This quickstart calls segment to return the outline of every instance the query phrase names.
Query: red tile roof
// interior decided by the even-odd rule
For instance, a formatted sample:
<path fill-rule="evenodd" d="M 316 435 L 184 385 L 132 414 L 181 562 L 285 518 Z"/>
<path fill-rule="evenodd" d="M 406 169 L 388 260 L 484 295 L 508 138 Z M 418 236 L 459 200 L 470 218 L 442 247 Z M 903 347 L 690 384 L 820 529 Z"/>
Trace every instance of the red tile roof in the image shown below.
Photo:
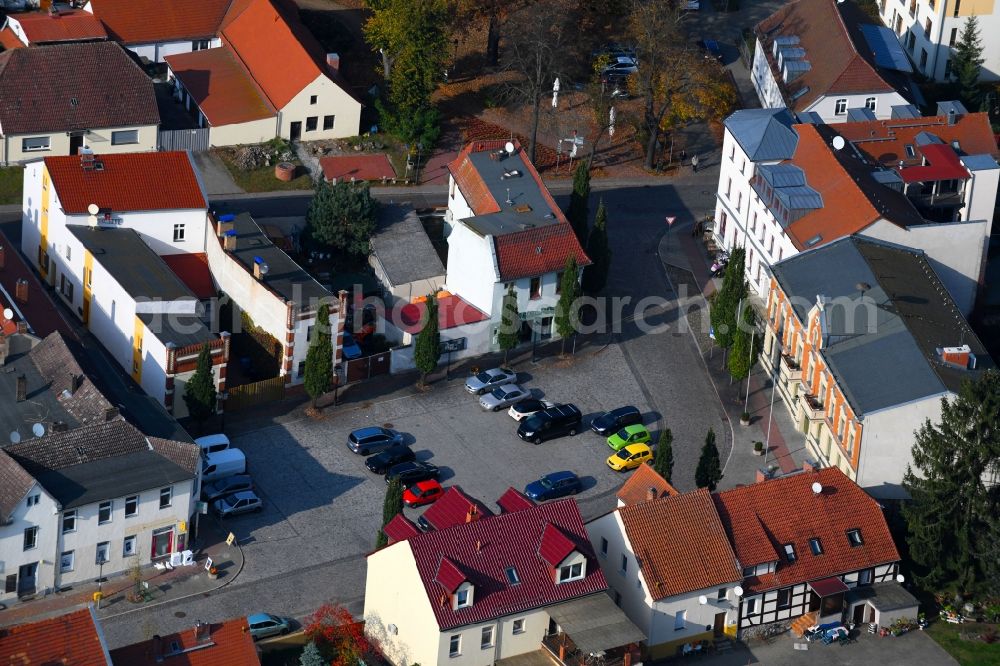
<path fill-rule="evenodd" d="M 680 594 L 740 581 L 742 577 L 737 561 L 709 492 L 703 489 L 697 491 L 621 507 L 618 511 L 628 539 L 638 560 L 651 595 L 657 600 Z M 665 535 L 676 535 L 675 539 L 665 540 Z"/>
<path fill-rule="evenodd" d="M 6 266 L 0 273 L 0 282 L 12 297 L 16 292 L 16 282 L 20 279 L 27 280 L 29 295 L 27 302 L 9 303 L 5 306 L 15 310 L 15 318 L 19 310 L 29 327 L 29 331 L 39 337 L 45 338 L 57 330 L 68 340 L 77 340 L 77 335 L 74 329 L 63 317 L 40 280 L 37 273 L 28 266 L 20 253 L 15 250 L 17 246 L 1 231 L 0 242 L 6 249 Z"/>
<path fill-rule="evenodd" d="M 616 494 L 619 501 L 625 505 L 629 505 L 647 501 L 650 489 L 654 490 L 654 498 L 677 495 L 678 491 L 650 465 L 646 464 L 638 467 L 623 485 Z"/>
<path fill-rule="evenodd" d="M 505 142 L 501 141 L 481 141 L 468 144 L 448 166 L 450 172 L 467 203 L 475 215 L 482 215 L 500 212 L 501 208 L 469 157 L 472 152 L 488 152 L 503 149 Z"/>
<path fill-rule="evenodd" d="M 840 577 L 830 577 L 810 582 L 808 586 L 814 590 L 819 597 L 825 597 L 846 592 L 850 590 Z"/>
<path fill-rule="evenodd" d="M 778 566 L 774 575 L 747 578 L 743 585 L 750 593 L 806 582 L 898 561 L 899 556 L 878 503 L 835 467 L 761 482 L 715 494 L 715 503 L 722 521 L 731 536 L 737 557 L 744 567 L 778 560 Z M 859 529 L 864 544 L 852 548 L 846 534 L 853 529 Z M 819 537 L 824 552 L 820 555 L 812 555 L 808 541 Z M 792 543 L 797 557 L 794 563 L 786 562 L 783 545 Z M 819 482 L 823 489 L 818 495 L 812 491 L 812 484 Z"/>
<path fill-rule="evenodd" d="M 68 664 L 75 666 L 110 666 L 111 660 L 91 607 L 48 619 L 9 627 L 0 632 L 0 664 L 18 666 Z"/>
<path fill-rule="evenodd" d="M 208 265 L 206 253 L 181 253 L 160 256 L 167 265 L 193 293 L 200 300 L 212 298 L 218 294 L 218 290 L 215 285 Z"/>
<path fill-rule="evenodd" d="M 493 237 L 501 281 L 508 281 L 520 278 L 539 276 L 547 273 L 562 271 L 568 257 L 573 256 L 580 267 L 591 264 L 568 221 L 557 223 Z"/>
<path fill-rule="evenodd" d="M 470 521 L 470 511 L 476 516 L 472 520 L 482 519 L 493 515 L 491 511 L 480 501 L 467 495 L 457 486 L 450 486 L 444 494 L 427 509 L 421 517 L 435 529 L 445 529 Z"/>
<path fill-rule="evenodd" d="M 383 531 L 386 535 L 391 543 L 404 540 L 421 533 L 418 527 L 401 513 L 395 516 L 391 521 L 384 526 Z"/>
<path fill-rule="evenodd" d="M 83 170 L 80 156 L 47 157 L 44 161 L 63 209 L 68 214 L 86 214 L 90 203 L 116 211 L 131 211 L 207 209 L 207 202 L 188 153 L 178 151 L 110 154 L 95 156 L 103 165 L 103 170 Z"/>
<path fill-rule="evenodd" d="M 905 183 L 958 179 L 968 179 L 972 176 L 961 163 L 954 149 L 948 144 L 940 144 L 932 143 L 917 147 L 916 151 L 920 153 L 925 159 L 928 164 L 917 166 L 906 166 L 898 170 Z"/>
<path fill-rule="evenodd" d="M 273 117 L 276 112 L 254 80 L 247 72 L 232 49 L 228 46 L 168 56 L 164 58 L 173 73 L 192 97 L 211 126 L 219 126 L 241 123 Z"/>
<path fill-rule="evenodd" d="M 548 522 L 543 529 L 538 549 L 538 555 L 553 568 L 563 562 L 576 548 L 574 542 L 557 526 Z"/>
<path fill-rule="evenodd" d="M 454 593 L 457 588 L 467 580 L 466 576 L 458 566 L 457 564 L 447 557 L 442 557 L 434 580 L 438 583 L 450 594 Z"/>
<path fill-rule="evenodd" d="M 101 21 L 92 14 L 83 10 L 63 9 L 56 15 L 51 15 L 47 12 L 16 13 L 8 15 L 9 19 L 19 22 L 30 43 L 44 43 L 101 39 L 107 39 L 108 36 Z"/>
<path fill-rule="evenodd" d="M 561 500 L 518 511 L 413 536 L 402 545 L 390 546 L 411 548 L 422 582 L 440 628 L 445 629 L 481 622 L 605 591 L 607 583 L 594 554 L 576 504 L 573 500 Z M 556 584 L 551 568 L 538 554 L 543 532 L 550 523 L 557 526 L 587 560 L 586 575 L 580 580 Z M 474 586 L 474 603 L 469 607 L 453 610 L 446 589 L 435 580 L 441 560 L 448 557 Z M 520 584 L 510 585 L 505 572 L 508 567 L 515 568 Z"/>
<path fill-rule="evenodd" d="M 362 155 L 332 156 L 320 158 L 319 162 L 322 169 L 324 178 L 328 181 L 335 179 L 366 181 L 376 181 L 395 178 L 396 174 L 386 153 L 371 155 Z"/>
<path fill-rule="evenodd" d="M 186 666 L 260 666 L 255 644 L 248 630 L 246 617 L 210 624 L 210 644 L 201 645 L 195 635 L 194 626 L 181 632 L 163 636 L 160 641 L 161 649 L 169 650 L 172 643 L 177 643 L 183 653 L 178 662 Z M 129 645 L 112 651 L 111 655 L 115 666 L 158 666 L 162 664 L 170 664 L 176 657 L 165 659 L 154 654 L 154 640 Z"/>
<path fill-rule="evenodd" d="M 535 504 L 532 500 L 522 493 L 514 488 L 510 486 L 497 501 L 502 513 L 510 513 L 533 508 Z"/>
<path fill-rule="evenodd" d="M 21 48 L 25 48 L 26 46 L 13 31 L 9 26 L 0 30 L 0 46 L 2 46 L 4 51 Z"/>
<path fill-rule="evenodd" d="M 906 165 L 921 164 L 921 158 L 916 153 L 912 158 L 907 155 L 905 147 L 909 145 L 917 148 L 916 135 L 922 132 L 932 134 L 948 144 L 958 140 L 962 152 L 967 155 L 978 154 L 988 154 L 1000 159 L 1000 151 L 993 136 L 987 113 L 970 113 L 956 118 L 954 124 L 949 125 L 945 116 L 934 116 L 916 119 L 894 119 L 860 122 L 838 123 L 835 128 L 836 132 L 852 143 L 872 159 L 887 167 L 897 167 L 901 160 Z"/>
<path fill-rule="evenodd" d="M 456 294 L 451 294 L 437 299 L 438 309 L 439 329 L 445 330 L 486 320 L 488 316 Z M 404 305 L 399 311 L 399 315 L 395 325 L 410 333 L 418 333 L 423 327 L 426 317 L 426 300 Z"/>
<path fill-rule="evenodd" d="M 207 39 L 215 36 L 230 4 L 230 0 L 171 0 L 167 3 L 160 0 L 91 0 L 92 11 L 103 22 L 112 38 L 122 43 L 131 45 L 188 40 L 196 38 Z"/>

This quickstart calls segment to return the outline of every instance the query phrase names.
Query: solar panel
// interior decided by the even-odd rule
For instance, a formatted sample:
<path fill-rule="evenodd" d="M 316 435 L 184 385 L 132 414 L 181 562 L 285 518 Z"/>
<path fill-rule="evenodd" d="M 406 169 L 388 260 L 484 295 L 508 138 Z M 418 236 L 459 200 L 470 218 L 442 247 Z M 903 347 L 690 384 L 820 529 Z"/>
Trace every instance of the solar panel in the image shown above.
<path fill-rule="evenodd" d="M 860 26 L 864 37 L 875 58 L 876 66 L 909 73 L 913 72 L 912 66 L 903 48 L 893 31 L 887 27 L 870 24 L 864 24 Z"/>

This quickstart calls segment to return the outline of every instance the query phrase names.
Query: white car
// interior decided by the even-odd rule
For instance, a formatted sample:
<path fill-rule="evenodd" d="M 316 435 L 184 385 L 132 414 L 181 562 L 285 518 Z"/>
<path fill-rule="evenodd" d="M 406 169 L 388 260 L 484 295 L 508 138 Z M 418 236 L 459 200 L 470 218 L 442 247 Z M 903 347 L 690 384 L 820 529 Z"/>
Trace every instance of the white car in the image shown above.
<path fill-rule="evenodd" d="M 483 409 L 489 411 L 498 411 L 511 405 L 527 398 L 531 395 L 529 391 L 515 384 L 507 384 L 497 388 L 481 397 L 479 402 Z"/>
<path fill-rule="evenodd" d="M 520 401 L 511 406 L 507 413 L 516 421 L 520 421 L 537 412 L 555 406 L 555 403 L 548 400 L 532 398 L 528 398 Z"/>

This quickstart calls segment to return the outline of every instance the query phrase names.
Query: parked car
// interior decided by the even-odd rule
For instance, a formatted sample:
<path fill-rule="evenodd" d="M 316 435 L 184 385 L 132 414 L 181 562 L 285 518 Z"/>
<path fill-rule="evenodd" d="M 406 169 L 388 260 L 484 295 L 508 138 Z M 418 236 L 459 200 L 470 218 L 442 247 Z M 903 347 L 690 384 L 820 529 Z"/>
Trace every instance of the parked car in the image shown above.
<path fill-rule="evenodd" d="M 543 399 L 527 398 L 512 405 L 508 411 L 508 414 L 517 421 L 520 421 L 535 413 L 555 406 L 555 403 Z"/>
<path fill-rule="evenodd" d="M 480 399 L 480 406 L 485 410 L 495 412 L 507 407 L 527 398 L 532 394 L 517 384 L 507 384 L 496 388 L 488 394 L 483 395 Z"/>
<path fill-rule="evenodd" d="M 240 449 L 230 448 L 209 454 L 203 456 L 202 467 L 202 482 L 211 481 L 233 475 L 246 473 L 246 457 Z"/>
<path fill-rule="evenodd" d="M 686 0 L 683 7 L 684 11 L 696 11 L 700 10 L 700 0 Z"/>
<path fill-rule="evenodd" d="M 230 448 L 230 440 L 225 434 L 219 433 L 205 436 L 195 439 L 195 443 L 201 448 L 203 455 L 214 453 Z"/>
<path fill-rule="evenodd" d="M 218 516 L 222 518 L 249 512 L 260 512 L 263 508 L 263 501 L 251 490 L 247 490 L 231 494 L 217 500 L 213 503 L 213 509 Z"/>
<path fill-rule="evenodd" d="M 382 451 L 391 447 L 403 444 L 403 436 L 395 430 L 378 426 L 373 426 L 356 430 L 349 434 L 347 445 L 350 450 L 361 455 L 365 456 Z"/>
<path fill-rule="evenodd" d="M 618 56 L 608 65 L 603 68 L 602 73 L 603 77 L 623 76 L 627 76 L 638 72 L 638 62 L 635 58 L 627 56 Z"/>
<path fill-rule="evenodd" d="M 561 471 L 548 474 L 535 481 L 528 484 L 523 492 L 530 498 L 538 501 L 548 500 L 575 494 L 581 490 L 581 483 L 576 474 L 570 471 Z"/>
<path fill-rule="evenodd" d="M 253 489 L 254 485 L 251 476 L 244 474 L 238 474 L 219 479 L 211 482 L 202 487 L 201 495 L 203 500 L 209 502 L 213 502 L 218 499 L 237 492 Z"/>
<path fill-rule="evenodd" d="M 715 40 L 708 39 L 698 40 L 697 44 L 704 53 L 704 57 L 707 59 L 714 59 L 720 62 L 723 60 L 723 57 L 719 43 Z"/>
<path fill-rule="evenodd" d="M 277 635 L 287 635 L 291 630 L 291 623 L 289 619 L 265 613 L 258 613 L 247 616 L 247 620 L 249 632 L 254 640 Z"/>
<path fill-rule="evenodd" d="M 607 459 L 607 465 L 612 469 L 616 471 L 622 471 L 634 469 L 652 458 L 652 450 L 647 444 L 632 444 L 621 449 Z"/>
<path fill-rule="evenodd" d="M 608 444 L 613 450 L 617 451 L 627 446 L 634 444 L 646 443 L 650 441 L 651 436 L 644 426 L 637 424 L 624 427 L 607 439 Z"/>
<path fill-rule="evenodd" d="M 466 391 L 476 395 L 480 395 L 499 386 L 517 382 L 517 373 L 509 368 L 498 367 L 481 372 L 468 378 L 465 384 Z"/>
<path fill-rule="evenodd" d="M 521 421 L 516 434 L 523 440 L 539 444 L 543 441 L 566 434 L 573 435 L 580 431 L 582 416 L 579 409 L 573 404 L 558 405 L 536 413 Z"/>
<path fill-rule="evenodd" d="M 342 349 L 343 357 L 348 360 L 356 359 L 362 357 L 362 351 L 360 347 L 349 332 L 345 332 L 343 336 Z"/>
<path fill-rule="evenodd" d="M 405 490 L 403 494 L 403 501 L 406 506 L 413 507 L 423 506 L 432 503 L 441 497 L 445 492 L 439 481 L 431 479 L 415 483 Z"/>
<path fill-rule="evenodd" d="M 410 461 L 395 465 L 387 470 L 385 478 L 387 484 L 394 478 L 398 478 L 404 487 L 408 488 L 417 482 L 434 479 L 436 480 L 440 472 L 438 467 L 430 463 L 415 461 Z"/>
<path fill-rule="evenodd" d="M 592 420 L 590 427 L 597 434 L 606 437 L 626 426 L 636 424 L 642 424 L 642 416 L 640 411 L 634 406 L 625 406 L 607 412 Z"/>
<path fill-rule="evenodd" d="M 403 445 L 397 445 L 386 449 L 380 453 L 374 455 L 365 459 L 365 465 L 368 470 L 377 474 L 385 474 L 388 469 L 397 464 L 410 461 L 415 460 L 415 454 L 410 447 Z"/>

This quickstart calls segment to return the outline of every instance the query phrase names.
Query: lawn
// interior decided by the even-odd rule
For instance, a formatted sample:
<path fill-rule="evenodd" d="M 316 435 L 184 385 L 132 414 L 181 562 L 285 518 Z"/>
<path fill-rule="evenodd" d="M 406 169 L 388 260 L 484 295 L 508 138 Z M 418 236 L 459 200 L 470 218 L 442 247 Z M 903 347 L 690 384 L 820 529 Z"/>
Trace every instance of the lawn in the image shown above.
<path fill-rule="evenodd" d="M 974 666 L 1000 666 L 1000 640 L 989 645 L 978 638 L 971 639 L 972 636 L 978 636 L 991 631 L 996 633 L 1000 630 L 1000 626 L 982 623 L 951 624 L 938 620 L 932 622 L 925 631 L 954 658 L 962 665 Z"/>
<path fill-rule="evenodd" d="M 247 170 L 237 167 L 233 160 L 235 153 L 233 149 L 225 148 L 217 148 L 212 151 L 222 160 L 237 186 L 247 192 L 265 192 L 285 190 L 313 190 L 313 183 L 308 173 L 298 160 L 292 160 L 297 168 L 298 175 L 290 181 L 282 181 L 275 177 L 275 169 L 273 165 Z"/>
<path fill-rule="evenodd" d="M 23 172 L 23 167 L 14 167 L 0 168 L 0 205 L 13 204 L 19 204 L 22 200 Z"/>

